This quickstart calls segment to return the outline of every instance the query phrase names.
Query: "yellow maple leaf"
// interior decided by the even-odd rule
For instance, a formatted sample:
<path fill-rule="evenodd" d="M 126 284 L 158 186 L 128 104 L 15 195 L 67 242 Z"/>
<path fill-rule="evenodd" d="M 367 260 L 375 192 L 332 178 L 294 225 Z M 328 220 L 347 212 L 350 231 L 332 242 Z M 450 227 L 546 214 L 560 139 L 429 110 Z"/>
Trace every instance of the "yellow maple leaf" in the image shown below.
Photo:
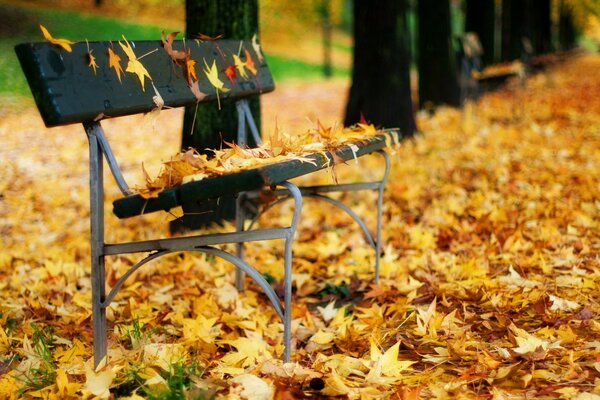
<path fill-rule="evenodd" d="M 72 52 L 72 48 L 71 45 L 75 43 L 75 42 L 65 39 L 54 38 L 44 26 L 40 24 L 41 25 L 39 25 L 45 39 L 49 42 L 53 44 L 57 45 L 61 47 L 68 52 Z"/>
<path fill-rule="evenodd" d="M 531 354 L 538 352 L 546 352 L 547 350 L 561 348 L 560 344 L 560 340 L 552 342 L 540 338 L 531 334 L 524 330 L 519 328 L 512 323 L 509 328 L 513 334 L 516 342 L 518 346 L 512 349 L 514 352 L 522 355 Z"/>
<path fill-rule="evenodd" d="M 108 50 L 109 64 L 109 68 L 114 68 L 115 72 L 117 75 L 119 82 L 121 82 L 121 73 L 123 73 L 123 70 L 120 64 L 121 59 L 119 55 L 117 55 L 109 46 Z"/>
<path fill-rule="evenodd" d="M 151 366 L 156 366 L 166 371 L 169 371 L 172 365 L 177 362 L 182 362 L 186 356 L 185 351 L 182 345 L 177 343 L 150 343 L 143 346 L 143 360 L 146 365 Z"/>
<path fill-rule="evenodd" d="M 199 340 L 201 340 L 208 344 L 213 343 L 216 335 L 214 326 L 218 318 L 207 318 L 200 314 L 196 319 L 189 318 L 183 319 L 183 336 L 185 340 L 192 342 Z"/>
<path fill-rule="evenodd" d="M 214 60 L 211 66 L 209 67 L 205 59 L 204 61 L 205 67 L 204 71 L 209 81 L 215 88 L 216 93 L 218 102 L 219 109 L 221 108 L 219 95 L 219 91 L 228 92 L 230 89 L 224 87 L 224 82 L 219 79 L 218 74 L 218 70 L 216 66 L 216 62 Z"/>
<path fill-rule="evenodd" d="M 142 86 L 142 90 L 145 91 L 145 76 L 150 80 L 152 80 L 148 72 L 141 62 L 139 61 L 127 39 L 123 36 L 125 44 L 119 41 L 119 44 L 127 56 L 128 58 L 128 63 L 125 71 L 135 74 L 138 78 Z"/>
<path fill-rule="evenodd" d="M 246 70 L 246 63 L 244 63 L 238 55 L 233 55 L 234 63 L 235 66 L 238 72 L 240 77 L 243 79 L 248 79 L 248 76 Z"/>
<path fill-rule="evenodd" d="M 400 373 L 410 368 L 416 361 L 402 360 L 398 360 L 400 341 L 399 341 L 391 347 L 384 353 L 381 352 L 373 339 L 370 340 L 370 357 L 371 361 L 366 366 L 370 367 L 370 371 L 366 378 L 366 382 L 374 382 L 385 383 L 390 380 L 384 377 L 393 378 L 400 378 Z"/>
<path fill-rule="evenodd" d="M 326 345 L 331 344 L 335 337 L 336 336 L 334 332 L 319 330 L 318 332 L 313 335 L 310 339 L 310 341 L 320 345 Z"/>
<path fill-rule="evenodd" d="M 266 400 L 272 399 L 274 395 L 274 388 L 271 382 L 269 382 L 251 374 L 242 374 L 235 377 L 230 381 L 233 383 L 233 392 L 238 394 L 243 399 Z"/>
<path fill-rule="evenodd" d="M 235 367 L 240 367 L 244 368 L 253 365 L 262 358 L 271 358 L 266 343 L 258 337 L 253 337 L 252 339 L 244 337 L 239 337 L 238 339 L 225 341 L 223 342 L 236 348 L 237 351 L 231 351 L 224 356 L 221 360 L 221 363 L 226 366 Z"/>
<path fill-rule="evenodd" d="M 99 372 L 94 371 L 89 365 L 86 365 L 85 370 L 86 375 L 85 390 L 88 391 L 95 396 L 102 399 L 106 399 L 110 397 L 110 387 L 116 375 L 112 369 L 106 369 L 105 371 Z"/>
<path fill-rule="evenodd" d="M 218 70 L 216 66 L 216 62 L 214 60 L 210 68 L 204 59 L 205 67 L 204 71 L 209 81 L 217 91 L 228 92 L 230 89 L 224 87 L 224 82 L 219 79 L 218 74 Z"/>
<path fill-rule="evenodd" d="M 63 368 L 56 368 L 56 385 L 58 390 L 58 394 L 63 397 L 74 397 L 77 391 L 81 388 L 82 384 L 75 382 L 70 382 L 66 372 Z"/>

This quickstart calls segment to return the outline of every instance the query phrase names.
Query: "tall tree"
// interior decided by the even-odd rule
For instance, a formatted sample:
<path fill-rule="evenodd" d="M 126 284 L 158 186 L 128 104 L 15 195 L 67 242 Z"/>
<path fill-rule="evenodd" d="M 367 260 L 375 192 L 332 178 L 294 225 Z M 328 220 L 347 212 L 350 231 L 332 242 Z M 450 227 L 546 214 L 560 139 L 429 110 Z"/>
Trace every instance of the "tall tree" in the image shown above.
<path fill-rule="evenodd" d="M 411 97 L 410 82 L 410 37 L 407 19 L 407 0 L 354 0 L 354 45 L 352 83 L 344 121 L 345 125 L 351 125 L 360 121 L 362 114 L 369 121 L 379 126 L 400 128 L 403 135 L 408 136 L 412 135 L 416 128 Z"/>
<path fill-rule="evenodd" d="M 418 44 L 419 104 L 422 109 L 444 104 L 458 106 L 460 102 L 457 71 L 457 59 L 453 45 L 450 6 L 450 0 L 418 0 Z"/>
<path fill-rule="evenodd" d="M 561 0 L 559 6 L 559 20 L 558 24 L 559 38 L 559 49 L 563 51 L 570 50 L 576 46 L 576 31 L 574 19 L 573 12 L 570 6 L 566 4 L 565 0 Z"/>
<path fill-rule="evenodd" d="M 316 6 L 316 10 L 320 20 L 322 32 L 323 62 L 323 75 L 327 78 L 332 76 L 331 48 L 332 34 L 331 11 L 331 0 L 317 0 Z"/>
<path fill-rule="evenodd" d="M 495 0 L 466 0 L 465 32 L 473 32 L 477 34 L 483 49 L 483 53 L 481 58 L 484 65 L 488 65 L 494 63 L 495 47 Z"/>
<path fill-rule="evenodd" d="M 258 31 L 258 0 L 186 0 L 185 4 L 186 12 L 186 37 L 192 37 L 196 34 L 202 34 L 210 36 L 222 35 L 226 38 L 237 39 L 251 39 Z M 219 148 L 223 145 L 223 141 L 237 141 L 237 111 L 234 103 L 226 100 L 221 102 L 220 110 L 216 104 L 201 105 L 197 107 L 189 107 L 185 108 L 181 149 L 194 148 L 201 152 L 211 148 Z M 233 217 L 235 204 L 232 199 L 220 199 L 211 204 L 195 205 L 184 205 L 185 216 L 171 225 L 172 230 L 178 230 L 182 228 L 197 228 L 221 219 Z M 257 95 L 249 100 L 251 109 L 258 127 L 260 128 L 260 105 Z M 255 145 L 253 139 L 249 138 L 249 146 Z"/>
<path fill-rule="evenodd" d="M 551 0 L 534 0 L 533 14 L 535 19 L 533 30 L 536 33 L 534 37 L 534 49 L 537 54 L 544 54 L 552 51 L 552 44 L 551 29 L 552 25 L 551 12 Z"/>
<path fill-rule="evenodd" d="M 551 5 L 550 0 L 502 0 L 502 60 L 506 61 L 521 58 L 525 53 L 540 54 L 551 51 Z"/>
<path fill-rule="evenodd" d="M 522 52 L 522 38 L 524 33 L 525 15 L 527 7 L 524 3 L 528 3 L 528 0 L 502 0 L 502 33 L 501 56 L 501 60 L 508 61 L 521 58 Z"/>

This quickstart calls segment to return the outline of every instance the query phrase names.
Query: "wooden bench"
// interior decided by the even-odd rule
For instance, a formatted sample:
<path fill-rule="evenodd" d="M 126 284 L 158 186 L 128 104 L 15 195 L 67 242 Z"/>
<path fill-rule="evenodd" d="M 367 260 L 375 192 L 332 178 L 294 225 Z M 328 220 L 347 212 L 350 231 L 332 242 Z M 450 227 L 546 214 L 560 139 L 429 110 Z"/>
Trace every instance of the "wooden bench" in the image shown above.
<path fill-rule="evenodd" d="M 109 50 L 120 57 L 123 71 L 128 63 L 128 54 L 118 42 L 82 42 L 74 44 L 71 52 L 50 43 L 26 43 L 17 45 L 15 49 L 44 122 L 49 127 L 82 122 L 89 141 L 92 307 L 93 314 L 94 358 L 96 366 L 107 354 L 107 329 L 106 310 L 126 280 L 140 267 L 165 254 L 184 251 L 202 252 L 223 258 L 236 266 L 236 285 L 242 289 L 244 273 L 250 276 L 264 292 L 283 321 L 284 360 L 289 362 L 291 349 L 292 241 L 300 216 L 303 196 L 311 196 L 334 204 L 357 221 L 375 252 L 375 280 L 379 275 L 383 192 L 390 164 L 388 155 L 382 151 L 389 143 L 398 141 L 398 131 L 386 130 L 335 150 L 307 155 L 311 162 L 292 159 L 217 177 L 190 182 L 161 192 L 156 198 L 146 199 L 129 189 L 101 126 L 101 120 L 153 111 L 159 104 L 156 97 L 159 93 L 165 106 L 174 107 L 204 103 L 217 108 L 216 102 L 232 99 L 236 101 L 238 113 L 238 143 L 245 143 L 248 129 L 260 141 L 246 100 L 247 96 L 273 91 L 274 84 L 266 63 L 255 42 L 234 40 L 201 41 L 188 40 L 174 42 L 172 50 L 183 52 L 198 63 L 198 86 L 192 92 L 194 80 L 189 79 L 190 73 L 170 56 L 161 41 L 122 41 L 136 60 L 142 63 L 151 79 L 126 72 L 117 73 L 117 69 L 109 66 Z M 113 203 L 114 214 L 119 218 L 126 218 L 228 195 L 237 195 L 237 228 L 235 232 L 205 234 L 123 243 L 105 243 L 105 231 L 103 167 L 106 163 L 124 196 Z M 299 188 L 288 180 L 325 168 L 335 161 L 351 159 L 375 152 L 385 158 L 385 168 L 380 179 L 375 181 Z M 284 297 L 283 305 L 274 290 L 256 269 L 243 260 L 243 243 L 248 242 L 284 238 Z M 255 221 L 247 227 L 243 203 L 248 198 L 256 197 L 259 190 L 271 190 L 275 195 L 293 199 L 295 207 L 289 226 L 266 229 L 251 229 Z M 330 192 L 372 190 L 377 191 L 377 225 L 374 234 L 370 233 L 365 224 L 351 209 L 337 200 L 326 195 Z M 140 260 L 125 273 L 109 291 L 105 291 L 105 257 L 131 253 L 143 253 Z M 255 70 L 238 73 L 231 84 L 223 72 L 235 64 L 234 56 L 241 62 L 254 65 Z M 214 64 L 225 90 L 217 90 L 202 73 Z M 237 244 L 236 254 L 231 254 L 215 246 L 230 243 Z M 90 65 L 91 53 L 98 66 L 95 71 Z"/>

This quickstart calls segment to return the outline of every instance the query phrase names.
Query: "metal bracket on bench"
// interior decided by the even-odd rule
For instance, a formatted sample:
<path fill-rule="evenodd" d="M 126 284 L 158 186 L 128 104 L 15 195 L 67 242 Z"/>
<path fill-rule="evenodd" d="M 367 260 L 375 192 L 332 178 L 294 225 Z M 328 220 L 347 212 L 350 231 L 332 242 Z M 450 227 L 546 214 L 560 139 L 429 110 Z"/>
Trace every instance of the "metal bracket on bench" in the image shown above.
<path fill-rule="evenodd" d="M 112 174 L 120 190 L 123 194 L 125 196 L 133 194 L 126 182 L 118 165 L 118 163 L 102 128 L 99 122 L 83 123 L 86 132 L 89 136 L 93 136 L 97 139 L 101 149 L 106 159 Z"/>
<path fill-rule="evenodd" d="M 261 139 L 251 111 L 248 103 L 247 99 L 242 99 L 235 102 L 238 114 L 238 138 L 237 145 L 242 146 L 247 145 L 247 134 L 246 123 L 250 129 L 252 135 L 257 145 L 261 143 Z"/>

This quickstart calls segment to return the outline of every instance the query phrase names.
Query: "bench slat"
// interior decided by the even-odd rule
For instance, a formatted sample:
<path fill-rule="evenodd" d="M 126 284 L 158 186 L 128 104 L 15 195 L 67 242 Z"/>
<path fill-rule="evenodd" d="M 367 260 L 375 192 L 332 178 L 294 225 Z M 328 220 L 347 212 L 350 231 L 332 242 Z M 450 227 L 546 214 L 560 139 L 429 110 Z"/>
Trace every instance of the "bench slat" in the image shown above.
<path fill-rule="evenodd" d="M 113 202 L 113 212 L 119 218 L 125 218 L 171 208 L 192 202 L 202 201 L 223 196 L 236 194 L 241 191 L 256 190 L 266 186 L 276 185 L 288 180 L 316 171 L 326 168 L 333 159 L 331 153 L 327 151 L 326 155 L 317 153 L 304 157 L 314 162 L 299 161 L 293 159 L 217 177 L 204 179 L 200 181 L 190 182 L 161 192 L 157 198 L 145 199 L 139 195 L 126 196 Z M 353 142 L 354 150 L 348 145 L 341 146 L 336 152 L 337 158 L 346 161 L 383 149 L 390 143 L 395 143 L 398 138 L 397 131 L 389 130 L 360 142 Z"/>
<path fill-rule="evenodd" d="M 48 42 L 19 44 L 15 49 L 45 124 L 49 127 L 74 123 L 88 122 L 106 118 L 149 112 L 157 107 L 153 99 L 156 94 L 152 83 L 168 107 L 173 107 L 194 104 L 198 101 L 190 88 L 182 68 L 174 63 L 165 50 L 161 41 L 140 41 L 130 42 L 135 54 L 148 72 L 152 80 L 145 78 L 144 91 L 137 75 L 128 72 L 122 73 L 120 82 L 114 69 L 109 67 L 108 48 L 112 49 L 121 59 L 121 68 L 126 71 L 128 57 L 117 42 L 81 42 L 74 44 L 70 53 Z M 210 67 L 215 61 L 218 72 L 218 76 L 228 91 L 219 93 L 220 99 L 237 98 L 268 92 L 274 90 L 274 83 L 264 58 L 261 62 L 250 41 L 230 40 L 208 41 L 202 42 L 195 40 L 177 40 L 172 47 L 179 50 L 189 49 L 191 57 L 198 63 L 194 67 L 198 78 L 200 91 L 206 95 L 202 102 L 217 101 L 216 90 L 205 74 L 205 62 Z M 246 69 L 246 79 L 237 73 L 232 84 L 225 74 L 226 67 L 234 66 L 233 56 L 240 54 L 241 60 L 245 60 L 246 49 L 256 68 L 256 75 Z M 92 52 L 98 66 L 96 73 L 89 66 L 88 47 Z"/>

